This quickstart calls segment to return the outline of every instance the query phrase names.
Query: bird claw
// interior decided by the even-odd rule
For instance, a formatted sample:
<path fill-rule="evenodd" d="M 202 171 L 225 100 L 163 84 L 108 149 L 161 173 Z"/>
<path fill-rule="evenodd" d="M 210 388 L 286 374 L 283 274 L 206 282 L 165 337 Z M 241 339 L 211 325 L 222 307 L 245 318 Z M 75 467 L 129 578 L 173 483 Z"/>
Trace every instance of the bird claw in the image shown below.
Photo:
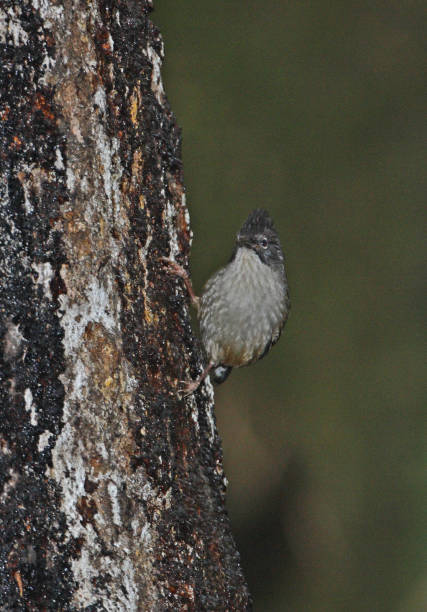
<path fill-rule="evenodd" d="M 195 295 L 189 275 L 185 269 L 181 265 L 174 261 L 166 257 L 160 257 L 159 260 L 163 265 L 169 271 L 183 280 L 192 303 L 197 310 L 199 309 L 199 298 Z"/>
<path fill-rule="evenodd" d="M 195 381 L 191 380 L 189 381 L 180 381 L 178 388 L 178 392 L 181 397 L 183 398 L 187 397 L 191 395 L 197 390 L 200 385 L 201 381 L 197 380 Z"/>
<path fill-rule="evenodd" d="M 164 267 L 169 269 L 172 272 L 178 276 L 182 278 L 187 278 L 188 276 L 187 272 L 186 272 L 182 266 L 173 260 L 166 257 L 160 257 L 159 259 L 162 263 Z"/>

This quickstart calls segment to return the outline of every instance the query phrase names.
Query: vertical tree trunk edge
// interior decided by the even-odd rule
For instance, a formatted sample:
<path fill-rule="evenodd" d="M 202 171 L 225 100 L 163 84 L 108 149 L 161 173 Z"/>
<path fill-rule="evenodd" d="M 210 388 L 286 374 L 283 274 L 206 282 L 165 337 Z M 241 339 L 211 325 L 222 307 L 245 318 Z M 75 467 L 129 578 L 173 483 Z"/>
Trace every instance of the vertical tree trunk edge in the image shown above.
<path fill-rule="evenodd" d="M 5 0 L 0 8 L 0 403 L 0 608 L 6 610 L 251 610 L 251 602 L 225 509 L 225 484 L 221 448 L 214 417 L 212 388 L 207 384 L 191 398 L 180 399 L 176 391 L 181 378 L 194 377 L 203 365 L 202 352 L 192 333 L 186 294 L 178 281 L 164 272 L 158 258 L 169 255 L 186 266 L 192 240 L 182 175 L 180 131 L 166 99 L 160 73 L 163 50 L 161 35 L 148 17 L 153 3 L 147 0 L 100 1 Z"/>

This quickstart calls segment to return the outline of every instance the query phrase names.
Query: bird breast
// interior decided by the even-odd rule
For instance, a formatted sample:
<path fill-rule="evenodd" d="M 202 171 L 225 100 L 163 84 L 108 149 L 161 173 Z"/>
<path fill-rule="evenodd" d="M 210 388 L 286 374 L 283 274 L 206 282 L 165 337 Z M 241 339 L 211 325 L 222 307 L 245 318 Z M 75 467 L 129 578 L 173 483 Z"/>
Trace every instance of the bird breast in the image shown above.
<path fill-rule="evenodd" d="M 287 316 L 287 286 L 284 268 L 273 268 L 263 263 L 253 250 L 241 246 L 237 251 L 234 259 L 225 267 L 218 272 L 207 282 L 201 300 L 199 315 L 202 338 L 208 357 L 213 363 L 236 367 L 246 365 L 260 358 L 278 338 Z"/>

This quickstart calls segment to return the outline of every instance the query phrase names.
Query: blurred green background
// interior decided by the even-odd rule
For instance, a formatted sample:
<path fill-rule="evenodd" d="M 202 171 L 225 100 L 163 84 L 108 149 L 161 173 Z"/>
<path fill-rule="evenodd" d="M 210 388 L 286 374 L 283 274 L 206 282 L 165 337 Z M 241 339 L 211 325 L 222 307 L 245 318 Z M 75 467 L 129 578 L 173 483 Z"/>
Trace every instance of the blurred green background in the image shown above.
<path fill-rule="evenodd" d="M 191 262 L 194 283 L 198 291 L 211 273 L 229 259 L 236 231 L 253 207 L 267 207 L 277 224 L 286 255 L 293 310 L 280 342 L 261 363 L 234 372 L 226 383 L 216 389 L 216 410 L 229 482 L 228 509 L 257 611 L 332 611 L 419 612 L 427 609 L 427 472 L 423 324 L 425 308 L 425 272 L 422 259 L 426 197 L 426 2 L 360 2 L 157 0 L 153 19 L 164 35 L 166 58 L 163 70 L 166 92 L 183 131 L 184 168 L 194 239 Z"/>

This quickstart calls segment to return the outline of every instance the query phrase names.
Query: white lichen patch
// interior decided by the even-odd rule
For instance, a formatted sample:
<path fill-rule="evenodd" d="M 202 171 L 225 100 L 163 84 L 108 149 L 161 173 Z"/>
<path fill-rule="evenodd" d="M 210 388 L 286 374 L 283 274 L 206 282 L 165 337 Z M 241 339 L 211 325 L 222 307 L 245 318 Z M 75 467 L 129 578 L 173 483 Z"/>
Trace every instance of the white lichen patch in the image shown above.
<path fill-rule="evenodd" d="M 143 486 L 142 493 L 142 497 L 144 501 L 149 501 L 155 494 L 155 492 L 149 483 L 147 483 Z"/>
<path fill-rule="evenodd" d="M 102 113 L 105 113 L 106 109 L 106 97 L 104 88 L 100 87 L 98 87 L 95 92 L 94 97 L 94 103 L 98 106 Z"/>
<path fill-rule="evenodd" d="M 136 582 L 135 569 L 130 560 L 129 557 L 126 557 L 123 562 L 122 568 L 120 568 L 123 572 L 121 577 L 123 581 L 124 587 L 128 596 L 129 601 L 133 602 L 135 606 L 135 610 L 140 609 L 139 602 L 139 595 L 136 586 Z M 118 608 L 114 607 L 110 607 L 111 612 L 113 612 Z"/>
<path fill-rule="evenodd" d="M 21 183 L 24 194 L 24 209 L 29 214 L 34 212 L 34 208 L 33 201 L 34 197 L 40 196 L 43 190 L 42 184 L 47 181 L 51 181 L 55 180 L 55 172 L 52 170 L 48 171 L 45 169 L 33 164 L 22 164 L 21 169 L 17 174 L 17 177 Z"/>
<path fill-rule="evenodd" d="M 5 503 L 7 497 L 15 488 L 19 479 L 19 474 L 12 468 L 10 468 L 8 474 L 8 479 L 6 479 L 2 492 L 0 494 L 0 503 Z"/>
<path fill-rule="evenodd" d="M 58 170 L 63 170 L 65 166 L 64 165 L 62 155 L 60 150 L 58 146 L 55 151 L 56 158 L 54 164 L 55 168 Z"/>
<path fill-rule="evenodd" d="M 23 187 L 24 197 L 24 207 L 25 211 L 29 214 L 33 212 L 34 208 L 30 198 L 29 189 L 29 185 L 28 181 L 21 181 L 22 187 Z"/>
<path fill-rule="evenodd" d="M 50 283 L 53 277 L 54 273 L 53 269 L 50 262 L 46 262 L 42 263 L 32 263 L 33 270 L 37 273 L 36 284 L 38 285 L 42 285 L 44 289 L 44 293 L 47 298 L 52 299 L 52 295 L 50 287 Z"/>
<path fill-rule="evenodd" d="M 192 397 L 191 404 L 191 408 L 190 412 L 191 418 L 192 419 L 195 426 L 196 434 L 200 433 L 199 432 L 198 412 L 197 403 L 194 398 L 195 397 Z"/>
<path fill-rule="evenodd" d="M 40 16 L 44 21 L 44 26 L 48 28 L 52 27 L 52 22 L 62 20 L 64 16 L 64 9 L 61 3 L 54 4 L 49 0 L 32 0 L 32 4 L 34 8 L 39 11 Z"/>
<path fill-rule="evenodd" d="M 50 437 L 53 436 L 53 433 L 47 430 L 46 430 L 39 436 L 38 447 L 38 451 L 41 452 L 48 446 Z"/>
<path fill-rule="evenodd" d="M 175 211 L 172 203 L 168 200 L 166 204 L 164 217 L 168 220 L 170 240 L 170 253 L 169 257 L 173 260 L 175 260 L 180 251 L 178 243 L 177 231 L 176 227 L 175 218 Z"/>
<path fill-rule="evenodd" d="M 28 40 L 28 33 L 24 30 L 20 21 L 21 9 L 19 6 L 15 6 L 8 9 L 0 9 L 0 43 L 4 44 L 8 43 L 16 47 L 27 44 Z"/>
<path fill-rule="evenodd" d="M 3 343 L 3 357 L 6 362 L 10 361 L 16 358 L 18 354 L 22 351 L 23 341 L 25 340 L 19 329 L 19 326 L 14 324 L 12 320 L 10 319 L 6 321 L 6 332 L 4 336 Z"/>
<path fill-rule="evenodd" d="M 31 425 L 35 426 L 38 424 L 38 420 L 36 407 L 33 401 L 33 396 L 30 388 L 26 388 L 24 394 L 25 408 L 27 412 L 30 412 L 30 421 Z"/>
<path fill-rule="evenodd" d="M 110 496 L 112 511 L 113 521 L 117 526 L 121 526 L 122 524 L 120 513 L 120 505 L 118 495 L 118 490 L 117 485 L 113 482 L 108 482 L 108 491 Z"/>
<path fill-rule="evenodd" d="M 123 528 L 120 506 L 120 494 L 119 483 L 123 482 L 123 475 L 115 465 L 114 460 L 102 441 L 94 443 L 92 451 L 107 456 L 101 472 L 91 469 L 87 461 L 87 449 L 83 440 L 77 436 L 75 431 L 67 423 L 52 453 L 55 476 L 62 488 L 62 509 L 67 517 L 68 537 L 79 538 L 83 543 L 80 555 L 72 561 L 73 575 L 79 586 L 74 596 L 74 603 L 79 609 L 87 606 L 96 605 L 101 597 L 105 610 L 125 610 L 136 612 L 140 609 L 140 603 L 133 554 L 135 547 L 135 535 L 140 534 L 146 523 L 142 516 L 135 516 L 132 522 L 132 534 Z M 91 482 L 97 482 L 97 491 L 103 495 L 91 520 L 95 522 L 96 526 L 82 521 L 82 517 L 79 513 L 79 501 L 87 496 L 84 485 L 87 475 Z M 114 597 L 108 595 L 92 578 L 108 574 L 111 578 L 110 584 L 114 583 L 125 586 L 125 591 L 119 588 L 114 590 Z M 72 405 L 67 402 L 65 409 L 65 419 L 71 416 Z M 152 535 L 148 527 L 146 547 L 150 546 Z M 143 485 L 135 480 L 134 487 L 138 489 Z M 112 530 L 114 524 L 114 537 Z"/>
<path fill-rule="evenodd" d="M 164 101 L 164 89 L 161 76 L 161 58 L 149 44 L 147 47 L 147 55 L 150 60 L 152 64 L 151 88 L 159 104 L 163 105 Z"/>
<path fill-rule="evenodd" d="M 66 168 L 66 177 L 67 189 L 71 194 L 75 191 L 76 178 L 71 165 L 69 163 Z"/>
<path fill-rule="evenodd" d="M 64 8 L 60 2 L 53 2 L 50 0 L 32 0 L 32 6 L 39 14 L 43 22 L 44 30 L 55 30 L 59 31 L 64 20 Z M 43 58 L 41 64 L 42 74 L 39 80 L 40 84 L 48 85 L 57 62 L 55 58 L 50 56 L 46 44 L 42 49 Z M 66 63 L 67 59 L 66 56 L 61 58 L 62 62 Z"/>
<path fill-rule="evenodd" d="M 43 59 L 41 66 L 41 71 L 42 69 L 44 76 L 40 80 L 42 84 L 47 85 L 48 81 L 47 77 L 51 72 L 53 68 L 55 65 L 55 59 L 46 54 L 45 53 L 45 57 Z"/>
<path fill-rule="evenodd" d="M 141 546 L 148 548 L 152 543 L 152 537 L 150 527 L 148 523 L 146 523 L 143 527 L 140 533 L 139 540 L 141 544 Z"/>
<path fill-rule="evenodd" d="M 62 431 L 52 452 L 52 460 L 56 479 L 60 484 L 62 488 L 62 509 L 67 517 L 69 535 L 78 538 L 82 531 L 82 527 L 77 509 L 78 500 L 85 495 L 84 485 L 86 473 L 86 468 L 83 458 L 85 455 L 85 450 L 81 441 L 75 439 L 74 430 L 68 421 Z M 69 447 L 71 442 L 73 443 L 73 448 Z"/>
<path fill-rule="evenodd" d="M 186 196 L 185 192 L 183 192 L 181 198 L 181 204 L 182 208 L 184 211 L 184 215 L 187 227 L 190 228 L 190 214 L 186 204 Z M 191 245 L 192 236 L 190 233 L 190 243 Z"/>
<path fill-rule="evenodd" d="M 208 400 L 205 404 L 205 412 L 210 429 L 209 438 L 210 443 L 213 444 L 215 437 L 216 430 L 213 412 L 214 406 L 214 389 L 209 377 L 209 375 L 203 382 L 203 393 Z M 200 428 L 199 423 L 199 412 L 198 403 L 196 400 L 194 395 L 189 396 L 190 415 L 195 425 L 196 433 L 198 433 Z"/>
<path fill-rule="evenodd" d="M 214 412 L 214 389 L 212 384 L 209 378 L 207 378 L 204 383 L 204 394 L 207 396 L 208 400 L 206 403 L 206 415 L 210 428 L 210 439 L 211 445 L 214 441 L 216 431 L 213 410 Z"/>
<path fill-rule="evenodd" d="M 85 401 L 87 394 L 87 387 L 89 382 L 87 370 L 85 365 L 81 359 L 77 357 L 74 367 L 74 376 L 71 382 L 67 375 L 61 375 L 60 379 L 63 383 L 70 400 Z"/>
<path fill-rule="evenodd" d="M 72 302 L 68 294 L 59 296 L 60 305 L 62 313 L 61 323 L 65 331 L 64 345 L 68 353 L 72 353 L 78 347 L 86 328 L 89 323 L 101 323 L 109 332 L 116 332 L 119 325 L 119 301 L 117 300 L 112 305 L 111 300 L 113 293 L 111 287 L 111 279 L 107 279 L 105 287 L 97 278 L 92 278 L 85 292 L 85 298 L 78 302 Z M 67 287 L 71 284 L 68 280 L 69 272 L 65 266 L 61 267 L 61 275 Z"/>
<path fill-rule="evenodd" d="M 103 128 L 99 126 L 97 130 L 97 148 L 102 165 L 102 176 L 105 192 L 108 202 L 114 211 L 115 204 L 120 201 L 120 183 L 122 172 L 122 167 L 115 163 L 119 148 L 119 141 L 115 138 L 108 138 Z"/>
<path fill-rule="evenodd" d="M 81 586 L 78 591 L 79 608 L 88 607 L 96 603 L 92 588 L 85 588 L 85 586 L 93 583 L 99 575 L 100 568 L 97 568 L 93 563 L 93 556 L 100 555 L 101 549 L 100 544 L 94 531 L 92 526 L 88 524 L 85 529 L 86 541 L 86 546 L 83 547 L 80 553 L 80 556 L 72 561 L 72 570 L 74 578 Z"/>

